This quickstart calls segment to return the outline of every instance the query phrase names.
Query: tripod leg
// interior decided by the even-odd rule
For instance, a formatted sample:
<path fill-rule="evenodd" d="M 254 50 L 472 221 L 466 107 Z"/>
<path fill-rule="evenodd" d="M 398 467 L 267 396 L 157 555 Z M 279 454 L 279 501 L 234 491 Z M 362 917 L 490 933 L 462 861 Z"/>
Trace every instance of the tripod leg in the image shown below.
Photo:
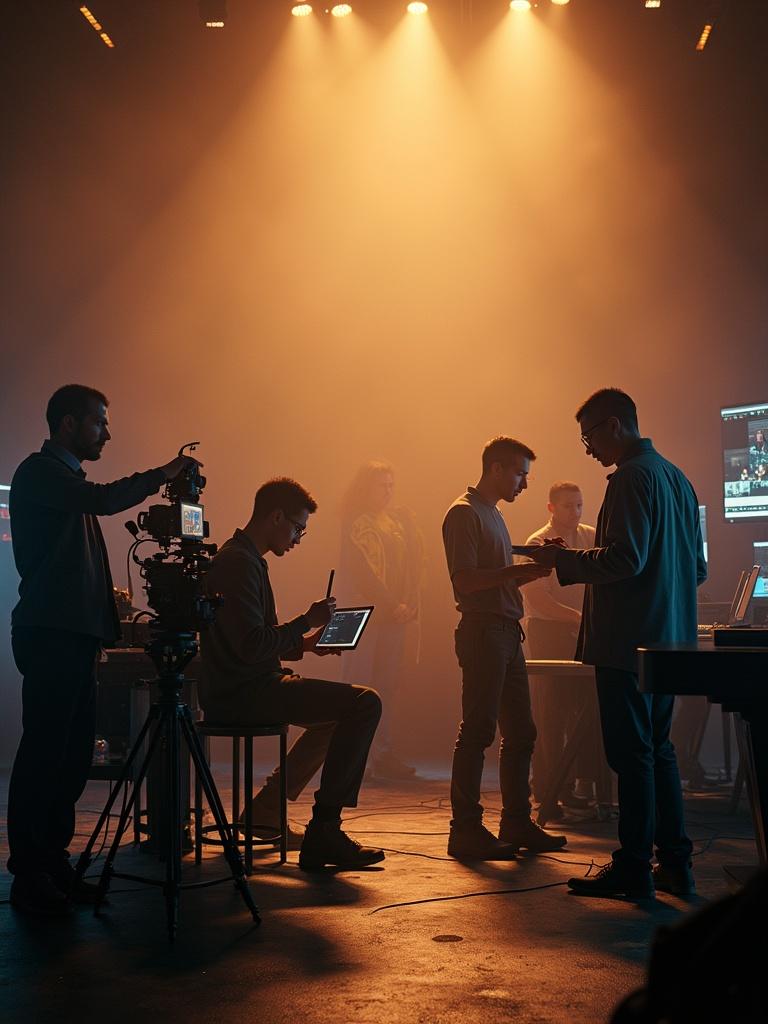
<path fill-rule="evenodd" d="M 167 793 L 170 807 L 170 811 L 166 823 L 166 879 L 164 890 L 169 941 L 173 941 L 177 931 L 182 849 L 181 837 L 182 821 L 180 772 L 180 708 L 168 706 L 165 710 L 165 760 Z"/>
<path fill-rule="evenodd" d="M 221 839 L 223 852 L 229 866 L 236 887 L 252 915 L 254 922 L 260 924 L 260 915 L 247 883 L 242 859 L 231 828 L 227 821 L 213 777 L 203 752 L 199 737 L 195 729 L 189 709 L 184 707 L 181 712 L 181 727 L 191 755 L 195 770 L 199 778 Z"/>
<path fill-rule="evenodd" d="M 94 907 L 94 914 L 98 914 L 102 902 L 108 892 L 112 874 L 112 867 L 123 837 L 137 802 L 146 773 L 162 732 L 163 724 L 159 711 L 153 708 L 135 746 L 138 750 L 149 725 L 156 720 L 155 730 L 150 739 L 146 753 L 141 765 L 127 801 L 118 821 L 113 839 L 108 852 L 98 885 L 98 891 Z"/>
<path fill-rule="evenodd" d="M 115 803 L 123 787 L 128 785 L 132 767 L 140 751 L 154 716 L 150 713 L 142 728 L 131 750 L 118 780 L 78 861 L 76 868 L 76 880 L 81 880 L 92 860 L 91 854 L 94 846 Z M 134 790 L 137 785 L 134 781 Z"/>

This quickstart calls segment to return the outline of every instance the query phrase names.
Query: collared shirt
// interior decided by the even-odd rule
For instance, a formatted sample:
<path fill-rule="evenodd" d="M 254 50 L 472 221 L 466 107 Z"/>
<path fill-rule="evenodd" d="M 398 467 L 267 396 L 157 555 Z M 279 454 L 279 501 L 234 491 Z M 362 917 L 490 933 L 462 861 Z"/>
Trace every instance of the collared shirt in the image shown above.
<path fill-rule="evenodd" d="M 578 584 L 563 586 L 554 572 L 547 576 L 528 583 L 522 590 L 526 618 L 535 618 L 553 621 L 574 622 L 573 610 L 581 611 L 584 597 L 584 585 Z M 586 549 L 594 546 L 596 533 L 595 528 L 586 524 L 578 523 L 573 549 Z M 559 535 L 551 521 L 529 536 L 525 544 L 541 543 Z"/>
<path fill-rule="evenodd" d="M 13 477 L 9 499 L 14 557 L 20 577 L 19 601 L 12 613 L 13 627 L 56 628 L 98 637 L 108 646 L 119 637 L 119 622 L 115 605 L 107 551 L 97 517 L 122 512 L 140 503 L 149 495 L 156 492 L 165 480 L 163 470 L 156 469 L 107 484 L 97 484 L 86 481 L 84 472 L 76 456 L 48 439 L 37 453 L 31 455 L 20 464 Z"/>
<path fill-rule="evenodd" d="M 556 552 L 556 569 L 560 584 L 587 583 L 577 657 L 584 663 L 637 672 L 637 646 L 695 642 L 697 634 L 696 589 L 706 578 L 697 496 L 683 472 L 656 452 L 650 439 L 639 439 L 611 475 L 598 518 L 595 547 L 582 551 L 562 549 Z"/>
<path fill-rule="evenodd" d="M 468 487 L 466 493 L 457 499 L 447 511 L 442 528 L 443 538 L 449 573 L 452 583 L 457 573 L 465 569 L 497 569 L 514 564 L 511 542 L 505 522 L 497 506 L 484 500 L 475 487 Z M 519 620 L 523 614 L 523 605 L 520 591 L 515 581 L 510 579 L 499 586 L 469 593 L 460 592 L 453 586 L 457 609 L 463 614 L 492 614 Z"/>
<path fill-rule="evenodd" d="M 200 703 L 210 717 L 237 712 L 238 696 L 243 687 L 250 689 L 259 679 L 282 672 L 281 657 L 296 661 L 302 657 L 302 636 L 311 629 L 305 615 L 301 615 L 283 624 L 278 625 L 274 596 L 269 578 L 268 564 L 245 532 L 238 529 L 214 557 L 206 577 L 207 593 L 222 595 L 223 602 L 216 612 L 214 622 L 201 631 L 201 654 L 204 670 L 199 689 Z"/>

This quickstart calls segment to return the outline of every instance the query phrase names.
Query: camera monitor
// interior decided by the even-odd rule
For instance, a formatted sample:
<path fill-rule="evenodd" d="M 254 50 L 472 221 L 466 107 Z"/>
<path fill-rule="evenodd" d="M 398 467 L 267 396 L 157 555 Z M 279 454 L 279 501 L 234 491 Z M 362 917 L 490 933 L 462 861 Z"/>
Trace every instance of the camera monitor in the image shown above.
<path fill-rule="evenodd" d="M 708 551 L 707 528 L 707 510 L 705 505 L 699 505 L 698 507 L 700 524 L 703 544 L 703 550 L 705 562 L 708 566 Z"/>
<path fill-rule="evenodd" d="M 726 520 L 733 521 L 745 519 L 768 519 L 768 402 L 759 404 L 721 409 L 724 477 L 724 512 Z"/>
<path fill-rule="evenodd" d="M 181 501 L 181 537 L 191 539 L 203 539 L 205 536 L 204 507 L 201 505 Z"/>
<path fill-rule="evenodd" d="M 753 559 L 755 564 L 759 566 L 759 573 L 753 594 L 753 599 L 764 600 L 768 605 L 768 541 L 757 541 L 753 543 Z"/>
<path fill-rule="evenodd" d="M 350 650 L 356 648 L 373 610 L 373 606 L 360 606 L 355 608 L 337 609 L 316 643 L 316 647 L 329 649 Z"/>

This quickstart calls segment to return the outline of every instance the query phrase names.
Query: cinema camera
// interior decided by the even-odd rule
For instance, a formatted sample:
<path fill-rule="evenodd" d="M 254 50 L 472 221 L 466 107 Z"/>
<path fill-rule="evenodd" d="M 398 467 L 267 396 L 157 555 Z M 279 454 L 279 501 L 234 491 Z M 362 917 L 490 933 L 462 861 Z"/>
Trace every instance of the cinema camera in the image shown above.
<path fill-rule="evenodd" d="M 151 506 L 138 514 L 138 523 L 125 523 L 135 540 L 128 555 L 140 568 L 148 603 L 155 615 L 149 620 L 152 633 L 194 633 L 212 621 L 221 599 L 205 593 L 205 577 L 217 548 L 215 544 L 204 542 L 209 535 L 209 524 L 204 518 L 204 506 L 198 502 L 206 483 L 196 464 L 191 463 L 178 476 L 166 484 L 163 495 L 170 503 Z M 139 545 L 153 541 L 161 548 L 154 555 L 141 559 L 136 554 Z M 199 442 L 194 442 L 181 447 L 179 456 L 191 453 Z M 139 538 L 140 531 L 147 535 Z"/>

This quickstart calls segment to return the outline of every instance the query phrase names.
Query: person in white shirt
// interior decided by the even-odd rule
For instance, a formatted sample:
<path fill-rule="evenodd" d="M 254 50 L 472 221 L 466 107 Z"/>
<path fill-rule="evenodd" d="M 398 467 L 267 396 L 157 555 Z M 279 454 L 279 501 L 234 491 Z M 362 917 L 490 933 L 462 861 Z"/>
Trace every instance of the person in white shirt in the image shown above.
<path fill-rule="evenodd" d="M 532 658 L 573 659 L 576 650 L 584 591 L 584 585 L 561 586 L 553 574 L 528 584 L 523 593 L 526 618 L 523 624 L 527 636 L 529 653 Z M 561 679 L 541 676 L 532 688 L 532 703 L 538 738 L 532 761 L 533 787 L 535 798 L 541 800 L 572 727 L 584 703 L 595 704 L 590 682 L 571 677 Z M 582 523 L 583 497 L 579 485 L 569 481 L 557 481 L 550 486 L 548 506 L 550 521 L 528 538 L 526 544 L 541 543 L 559 537 L 571 548 L 587 549 L 595 546 L 595 527 Z M 586 752 L 577 758 L 575 766 L 577 779 L 572 776 L 567 780 L 560 798 L 564 806 L 581 809 L 587 806 L 592 794 L 595 771 L 594 756 Z M 594 712 L 594 744 L 598 744 L 596 706 Z"/>

